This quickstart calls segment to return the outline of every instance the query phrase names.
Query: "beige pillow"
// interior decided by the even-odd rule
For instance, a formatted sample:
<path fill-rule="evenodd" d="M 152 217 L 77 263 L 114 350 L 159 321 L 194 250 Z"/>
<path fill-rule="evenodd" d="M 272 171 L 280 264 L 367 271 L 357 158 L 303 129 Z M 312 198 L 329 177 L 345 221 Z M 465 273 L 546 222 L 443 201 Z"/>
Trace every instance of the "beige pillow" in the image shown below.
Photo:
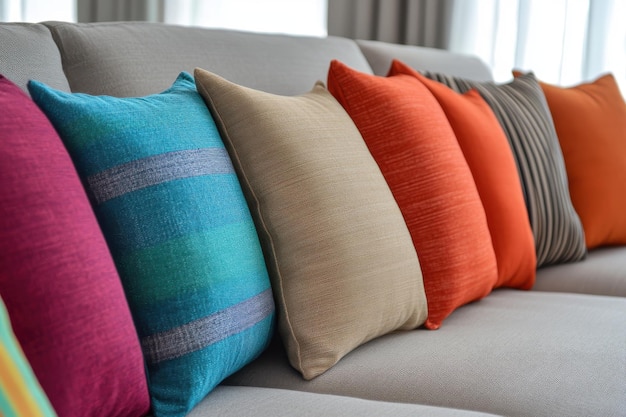
<path fill-rule="evenodd" d="M 204 70 L 195 69 L 196 86 L 212 112 L 241 180 L 262 241 L 279 311 L 277 324 L 291 363 L 307 380 L 320 375 L 353 349 L 369 340 L 397 329 L 414 329 L 426 320 L 427 308 L 420 266 L 411 238 L 400 211 L 380 171 L 353 122 L 332 95 L 319 83 L 308 94 L 292 97 L 279 96 L 236 85 Z"/>

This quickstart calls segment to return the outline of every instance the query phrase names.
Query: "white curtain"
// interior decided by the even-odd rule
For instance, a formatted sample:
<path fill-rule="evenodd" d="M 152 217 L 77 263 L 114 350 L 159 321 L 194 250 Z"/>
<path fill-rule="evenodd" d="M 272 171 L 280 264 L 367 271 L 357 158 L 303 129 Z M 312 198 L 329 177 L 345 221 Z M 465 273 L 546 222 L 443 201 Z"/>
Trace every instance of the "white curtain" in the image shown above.
<path fill-rule="evenodd" d="M 258 32 L 285 33 L 298 35 L 321 36 L 326 36 L 327 0 L 164 0 L 164 21 L 168 23 L 244 30 Z"/>
<path fill-rule="evenodd" d="M 349 37 L 358 39 L 377 40 L 387 42 L 408 44 L 446 49 L 449 44 L 449 40 L 451 17 L 457 1 L 453 0 L 328 0 L 328 33 L 331 35 Z"/>
<path fill-rule="evenodd" d="M 592 79 L 605 72 L 613 72 L 618 80 L 623 93 L 626 93 L 626 0 L 465 0 L 456 2 L 450 39 L 450 49 L 459 52 L 477 54 L 493 68 L 496 80 L 503 81 L 511 78 L 511 69 L 532 70 L 541 80 L 565 86 Z"/>
<path fill-rule="evenodd" d="M 49 20 L 68 21 L 76 21 L 76 13 L 75 0 L 0 0 L 0 21 L 9 22 L 37 22 Z"/>

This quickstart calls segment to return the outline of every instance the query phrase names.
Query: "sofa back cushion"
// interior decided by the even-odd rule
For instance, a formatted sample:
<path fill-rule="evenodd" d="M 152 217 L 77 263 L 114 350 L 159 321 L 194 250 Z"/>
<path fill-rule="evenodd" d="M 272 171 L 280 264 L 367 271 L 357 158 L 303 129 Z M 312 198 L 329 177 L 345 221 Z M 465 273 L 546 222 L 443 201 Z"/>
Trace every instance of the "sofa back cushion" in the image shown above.
<path fill-rule="evenodd" d="M 332 58 L 339 58 L 362 71 L 371 72 L 370 68 L 355 42 L 347 39 L 331 37 L 326 38 L 300 37 L 249 33 L 225 30 L 184 27 L 153 23 L 133 23 L 72 24 L 68 23 L 50 23 L 49 27 L 59 47 L 72 91 L 127 97 L 157 93 L 169 87 L 173 76 L 182 71 L 192 72 L 195 67 L 201 67 L 221 75 L 238 84 L 278 94 L 297 94 L 307 92 L 316 81 L 325 79 L 329 63 Z"/>
<path fill-rule="evenodd" d="M 0 73 L 9 79 L 24 91 L 28 92 L 26 86 L 29 79 L 38 79 L 59 90 L 69 91 L 69 86 L 63 70 L 61 59 L 59 52 L 49 30 L 43 24 L 21 23 L 0 23 Z"/>
<path fill-rule="evenodd" d="M 393 59 L 397 59 L 419 71 L 427 70 L 465 78 L 477 81 L 493 81 L 493 76 L 491 70 L 486 63 L 476 56 L 451 52 L 433 48 L 408 45 L 402 45 L 385 42 L 369 40 L 356 40 L 358 45 L 371 66 L 374 73 L 383 76 L 388 73 Z"/>

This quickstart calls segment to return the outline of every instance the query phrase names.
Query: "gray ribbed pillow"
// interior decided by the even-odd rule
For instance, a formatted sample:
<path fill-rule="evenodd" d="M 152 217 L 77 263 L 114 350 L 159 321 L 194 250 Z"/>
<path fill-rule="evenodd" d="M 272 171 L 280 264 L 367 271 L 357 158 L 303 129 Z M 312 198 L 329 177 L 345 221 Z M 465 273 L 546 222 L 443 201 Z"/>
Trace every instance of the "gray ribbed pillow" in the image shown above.
<path fill-rule="evenodd" d="M 563 157 L 549 109 L 542 90 L 532 72 L 516 78 L 508 84 L 480 83 L 440 74 L 426 73 L 425 76 L 443 83 L 458 92 L 463 93 L 473 88 L 477 90 L 493 110 L 504 130 L 512 148 L 520 176 L 535 241 L 538 266 L 581 260 L 586 254 L 584 232 L 579 218 L 570 199 L 567 176 Z"/>

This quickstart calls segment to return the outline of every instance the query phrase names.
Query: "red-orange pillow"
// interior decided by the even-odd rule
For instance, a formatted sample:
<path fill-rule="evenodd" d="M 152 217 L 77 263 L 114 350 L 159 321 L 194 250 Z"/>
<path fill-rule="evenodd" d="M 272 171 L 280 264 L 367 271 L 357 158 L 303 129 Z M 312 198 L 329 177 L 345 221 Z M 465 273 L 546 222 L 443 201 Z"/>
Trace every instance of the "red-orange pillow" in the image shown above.
<path fill-rule="evenodd" d="M 459 306 L 486 296 L 497 282 L 496 261 L 484 211 L 471 172 L 445 115 L 434 96 L 415 77 L 404 75 L 382 77 L 361 73 L 335 60 L 331 62 L 328 77 L 328 89 L 343 106 L 356 124 L 389 185 L 404 217 L 420 260 L 428 306 L 428 318 L 425 324 L 428 329 L 437 329 L 446 317 Z"/>
<path fill-rule="evenodd" d="M 563 154 L 569 181 L 569 188 L 572 202 L 581 220 L 585 234 L 586 245 L 589 249 L 600 246 L 626 244 L 626 104 L 613 75 L 607 74 L 593 81 L 568 88 L 564 88 L 540 82 L 550 108 Z"/>
<path fill-rule="evenodd" d="M 476 90 L 471 90 L 464 94 L 459 94 L 443 84 L 427 78 L 400 61 L 393 60 L 388 76 L 400 74 L 411 75 L 423 83 L 436 98 L 447 116 L 471 171 L 486 214 L 487 220 L 497 262 L 498 276 L 496 287 L 510 287 L 524 289 L 530 289 L 534 284 L 536 272 L 536 257 L 534 239 L 513 154 L 505 134 L 493 111 Z"/>

